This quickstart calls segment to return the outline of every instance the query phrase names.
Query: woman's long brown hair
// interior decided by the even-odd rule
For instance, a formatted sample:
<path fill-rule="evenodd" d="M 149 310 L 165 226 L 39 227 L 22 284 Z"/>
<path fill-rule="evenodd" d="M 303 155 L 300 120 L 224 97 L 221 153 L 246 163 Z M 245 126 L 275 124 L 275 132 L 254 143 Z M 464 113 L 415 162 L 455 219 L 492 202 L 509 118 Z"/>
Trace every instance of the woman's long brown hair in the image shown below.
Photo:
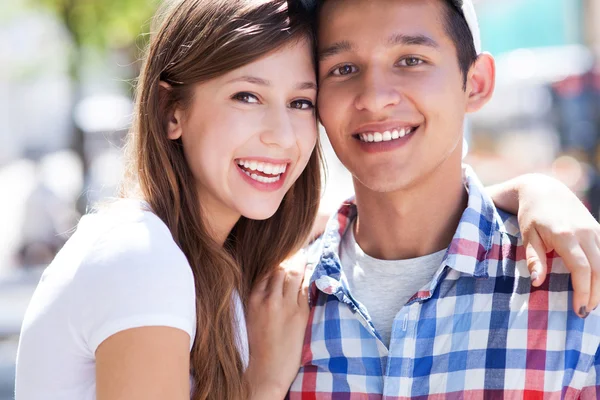
<path fill-rule="evenodd" d="M 224 246 L 217 244 L 210 236 L 204 223 L 193 177 L 185 159 L 181 142 L 167 139 L 167 114 L 176 105 L 184 108 L 190 104 L 194 84 L 219 76 L 251 62 L 294 41 L 307 39 L 314 44 L 309 15 L 303 10 L 301 0 L 177 0 L 165 3 L 157 14 L 152 36 L 137 86 L 134 121 L 126 147 L 127 171 L 121 196 L 141 195 L 169 228 L 176 242 L 187 257 L 193 272 L 196 289 L 197 331 L 191 353 L 192 399 L 240 400 L 247 397 L 248 389 L 243 377 L 244 367 L 239 351 L 239 341 L 234 304 L 236 291 L 244 301 L 253 284 L 265 277 L 286 258 L 301 247 L 308 235 L 317 212 L 321 183 L 321 153 L 318 145 L 311 157 L 307 167 L 285 196 L 279 208 L 271 218 L 263 221 L 250 220 L 242 217 L 232 230 Z M 160 88 L 160 80 L 169 83 L 172 88 L 167 91 Z"/>

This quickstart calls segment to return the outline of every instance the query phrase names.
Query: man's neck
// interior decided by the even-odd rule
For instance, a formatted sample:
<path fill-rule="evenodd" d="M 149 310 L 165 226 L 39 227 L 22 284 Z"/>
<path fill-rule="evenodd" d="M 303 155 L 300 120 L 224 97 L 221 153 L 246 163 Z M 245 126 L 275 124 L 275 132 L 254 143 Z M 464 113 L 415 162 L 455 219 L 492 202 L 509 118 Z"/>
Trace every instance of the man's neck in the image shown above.
<path fill-rule="evenodd" d="M 468 195 L 463 183 L 461 163 L 451 157 L 426 177 L 407 189 L 389 193 L 380 193 L 369 190 L 355 180 L 356 200 L 359 215 L 355 228 L 356 241 L 366 253 L 375 258 L 387 260 L 396 260 L 414 258 L 437 252 L 448 247 L 454 235 L 461 217 L 467 205 Z"/>

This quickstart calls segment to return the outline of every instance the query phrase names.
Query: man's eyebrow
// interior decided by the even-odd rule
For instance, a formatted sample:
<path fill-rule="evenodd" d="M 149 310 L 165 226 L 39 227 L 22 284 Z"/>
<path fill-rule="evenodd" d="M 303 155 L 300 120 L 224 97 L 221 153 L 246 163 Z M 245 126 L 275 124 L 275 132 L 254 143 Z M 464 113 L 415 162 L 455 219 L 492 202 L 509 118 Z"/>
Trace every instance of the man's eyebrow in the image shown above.
<path fill-rule="evenodd" d="M 352 51 L 353 47 L 350 42 L 346 41 L 341 41 L 333 44 L 323 49 L 318 52 L 318 57 L 320 62 L 327 58 L 338 54 L 343 52 Z"/>
<path fill-rule="evenodd" d="M 263 86 L 270 86 L 271 82 L 267 80 L 258 77 L 252 76 L 240 76 L 242 77 L 235 78 L 227 82 L 227 83 L 238 82 L 246 82 Z"/>
<path fill-rule="evenodd" d="M 429 37 L 421 34 L 415 35 L 395 34 L 390 36 L 388 40 L 388 46 L 403 45 L 409 45 L 424 46 L 431 47 L 436 49 L 439 48 L 439 44 L 436 41 Z"/>

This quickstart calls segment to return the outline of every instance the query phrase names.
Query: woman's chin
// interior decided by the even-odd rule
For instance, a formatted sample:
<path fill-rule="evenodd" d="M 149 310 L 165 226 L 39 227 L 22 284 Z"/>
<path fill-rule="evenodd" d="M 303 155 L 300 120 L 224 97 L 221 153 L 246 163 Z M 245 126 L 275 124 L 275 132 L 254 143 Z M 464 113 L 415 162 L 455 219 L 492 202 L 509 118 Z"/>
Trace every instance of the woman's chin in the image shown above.
<path fill-rule="evenodd" d="M 272 217 L 276 212 L 278 208 L 279 204 L 275 207 L 268 207 L 264 205 L 253 207 L 249 207 L 244 210 L 241 215 L 248 219 L 255 220 L 265 220 Z"/>

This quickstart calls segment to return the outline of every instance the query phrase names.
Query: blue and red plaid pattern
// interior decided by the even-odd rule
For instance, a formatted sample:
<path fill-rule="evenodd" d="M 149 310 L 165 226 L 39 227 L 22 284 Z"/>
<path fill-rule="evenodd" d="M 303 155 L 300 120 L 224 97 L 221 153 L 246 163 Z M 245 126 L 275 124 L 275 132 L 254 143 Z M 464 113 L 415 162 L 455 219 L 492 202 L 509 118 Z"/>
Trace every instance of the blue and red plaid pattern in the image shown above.
<path fill-rule="evenodd" d="M 326 232 L 316 247 L 315 269 L 311 282 L 311 311 L 305 339 L 301 369 L 289 392 L 289 399 L 349 399 L 517 399 L 600 399 L 600 319 L 597 310 L 582 320 L 572 310 L 572 287 L 569 275 L 560 257 L 548 253 L 548 277 L 540 288 L 532 287 L 516 218 L 497 210 L 473 172 L 466 166 L 464 174 L 469 197 L 467 207 L 441 265 L 430 284 L 418 291 L 399 311 L 395 317 L 389 349 L 381 341 L 364 306 L 352 296 L 342 269 L 339 256 L 341 238 L 356 216 L 356 208 L 352 201 L 347 202 L 329 222 Z"/>

